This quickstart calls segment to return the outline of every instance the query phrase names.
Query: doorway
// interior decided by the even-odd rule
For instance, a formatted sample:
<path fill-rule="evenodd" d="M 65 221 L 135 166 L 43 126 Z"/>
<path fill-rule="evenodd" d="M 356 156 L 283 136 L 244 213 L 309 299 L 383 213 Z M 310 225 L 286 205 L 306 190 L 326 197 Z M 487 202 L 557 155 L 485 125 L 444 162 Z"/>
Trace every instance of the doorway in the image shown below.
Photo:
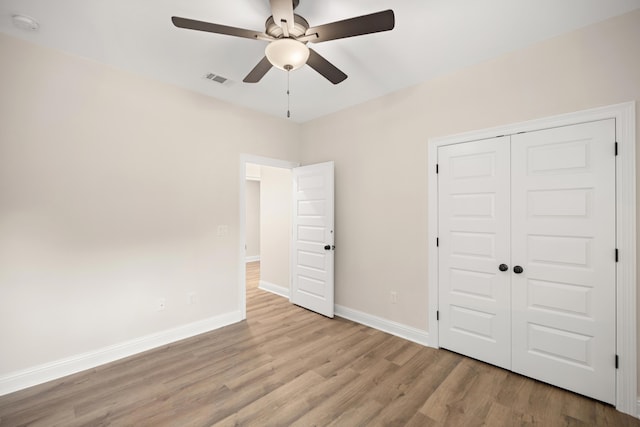
<path fill-rule="evenodd" d="M 294 162 L 249 155 L 242 155 L 240 169 L 240 239 L 239 304 L 243 319 L 247 318 L 246 307 L 248 284 L 255 287 L 289 298 L 290 276 L 290 254 L 289 243 L 291 239 L 291 170 L 300 164 Z"/>
<path fill-rule="evenodd" d="M 258 276 L 257 288 L 289 298 L 290 270 L 291 212 L 292 185 L 290 169 L 247 163 L 246 198 L 246 252 L 245 261 L 253 276 Z M 247 277 L 249 283 L 249 273 Z"/>
<path fill-rule="evenodd" d="M 245 260 L 247 249 L 246 173 L 248 164 L 256 164 L 261 166 L 261 217 L 270 222 L 262 227 L 260 242 L 261 249 L 260 288 L 287 296 L 292 303 L 330 318 L 334 317 L 334 253 L 335 247 L 334 220 L 334 165 L 332 161 L 300 167 L 290 162 L 242 155 L 240 171 L 240 206 L 239 279 L 239 301 L 241 318 L 246 319 L 246 277 Z M 276 196 L 266 194 L 268 189 L 265 175 L 272 177 Z M 277 230 L 281 230 L 267 242 L 266 235 Z M 267 257 L 279 261 L 267 261 Z"/>

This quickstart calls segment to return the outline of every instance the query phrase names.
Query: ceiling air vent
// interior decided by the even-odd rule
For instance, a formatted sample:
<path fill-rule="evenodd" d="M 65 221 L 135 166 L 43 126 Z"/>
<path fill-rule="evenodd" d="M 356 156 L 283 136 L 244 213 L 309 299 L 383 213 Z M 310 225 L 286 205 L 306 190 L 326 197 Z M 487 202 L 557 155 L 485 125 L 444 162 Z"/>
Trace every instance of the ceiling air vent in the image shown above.
<path fill-rule="evenodd" d="M 39 23 L 35 19 L 25 15 L 12 15 L 12 19 L 14 26 L 23 30 L 32 31 L 38 31 L 39 27 Z"/>
<path fill-rule="evenodd" d="M 222 84 L 225 84 L 228 80 L 228 79 L 219 75 L 217 75 L 213 73 L 208 73 L 203 77 L 205 78 L 212 81 Z"/>

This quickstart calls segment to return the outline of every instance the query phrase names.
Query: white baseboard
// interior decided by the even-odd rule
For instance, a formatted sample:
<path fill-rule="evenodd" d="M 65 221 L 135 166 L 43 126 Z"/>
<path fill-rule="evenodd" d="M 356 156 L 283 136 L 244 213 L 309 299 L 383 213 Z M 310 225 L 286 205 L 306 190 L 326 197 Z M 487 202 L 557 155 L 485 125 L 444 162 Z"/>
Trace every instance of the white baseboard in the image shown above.
<path fill-rule="evenodd" d="M 639 418 L 640 418 L 640 399 L 638 399 L 637 402 L 636 417 Z"/>
<path fill-rule="evenodd" d="M 0 377 L 0 396 L 89 369 L 180 340 L 207 332 L 238 322 L 242 320 L 241 313 L 238 311 L 206 319 L 145 336 L 121 343 L 55 361 L 5 375 Z"/>
<path fill-rule="evenodd" d="M 342 306 L 336 304 L 334 307 L 335 315 L 391 334 L 425 346 L 429 346 L 429 336 L 428 332 L 365 313 Z M 283 297 L 289 298 L 289 289 L 261 280 L 259 283 L 259 288 Z"/>
<path fill-rule="evenodd" d="M 245 261 L 246 263 L 251 262 L 260 261 L 260 255 L 257 255 L 253 256 L 247 256 L 245 257 Z"/>
<path fill-rule="evenodd" d="M 259 280 L 259 289 L 270 292 L 282 297 L 289 298 L 290 296 L 290 292 L 289 288 L 284 287 L 268 282 L 269 281 Z"/>
<path fill-rule="evenodd" d="M 339 305 L 335 305 L 335 315 L 394 335 L 422 345 L 429 346 L 429 336 L 428 332 L 392 321 L 375 316 Z"/>

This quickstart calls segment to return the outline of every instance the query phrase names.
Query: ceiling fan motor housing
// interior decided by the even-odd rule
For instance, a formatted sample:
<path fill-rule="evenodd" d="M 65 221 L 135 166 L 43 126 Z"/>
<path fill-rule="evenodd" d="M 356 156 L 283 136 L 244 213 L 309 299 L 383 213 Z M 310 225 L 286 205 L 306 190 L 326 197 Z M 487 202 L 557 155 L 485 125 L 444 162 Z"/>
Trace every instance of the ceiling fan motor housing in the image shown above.
<path fill-rule="evenodd" d="M 289 31 L 290 37 L 295 39 L 304 35 L 309 27 L 308 22 L 302 17 L 294 13 L 294 25 L 293 29 Z M 265 33 L 270 36 L 276 38 L 283 38 L 284 34 L 281 26 L 274 21 L 273 16 L 272 16 L 267 19 L 265 26 Z"/>

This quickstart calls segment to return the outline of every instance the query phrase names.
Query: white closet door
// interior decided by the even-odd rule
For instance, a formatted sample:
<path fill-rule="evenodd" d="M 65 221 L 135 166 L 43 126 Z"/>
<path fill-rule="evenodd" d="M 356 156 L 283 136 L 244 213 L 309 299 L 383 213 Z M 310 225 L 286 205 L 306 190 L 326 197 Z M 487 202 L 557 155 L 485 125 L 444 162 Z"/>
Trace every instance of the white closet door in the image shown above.
<path fill-rule="evenodd" d="M 511 355 L 509 271 L 499 271 L 500 264 L 509 264 L 509 138 L 502 137 L 473 143 L 445 146 L 438 149 L 439 245 L 439 326 L 440 346 L 506 368 L 510 367 Z"/>
<path fill-rule="evenodd" d="M 615 400 L 615 162 L 614 154 L 615 126 L 614 120 L 603 121 L 514 135 L 511 144 L 512 166 L 512 236 L 512 264 L 523 267 L 523 272 L 517 275 L 512 268 L 512 316 L 513 340 L 512 371 L 613 404 Z"/>

